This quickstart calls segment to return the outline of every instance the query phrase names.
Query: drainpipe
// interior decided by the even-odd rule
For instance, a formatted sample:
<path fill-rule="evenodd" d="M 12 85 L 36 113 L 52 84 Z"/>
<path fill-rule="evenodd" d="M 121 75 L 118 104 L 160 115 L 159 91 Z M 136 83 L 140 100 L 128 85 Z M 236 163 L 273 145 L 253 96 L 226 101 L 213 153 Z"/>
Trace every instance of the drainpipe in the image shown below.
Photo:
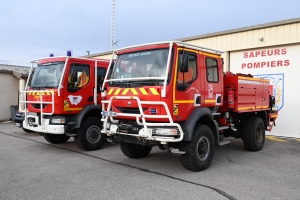
<path fill-rule="evenodd" d="M 18 80 L 19 78 L 19 84 L 18 95 L 18 99 L 19 109 L 24 110 L 25 107 L 24 104 L 25 103 L 19 104 L 20 100 L 23 101 L 25 100 L 25 93 L 20 93 L 20 91 L 24 91 L 25 89 L 25 81 L 22 77 L 21 79 L 22 73 L 15 71 L 13 71 L 13 76 L 15 76 Z"/>

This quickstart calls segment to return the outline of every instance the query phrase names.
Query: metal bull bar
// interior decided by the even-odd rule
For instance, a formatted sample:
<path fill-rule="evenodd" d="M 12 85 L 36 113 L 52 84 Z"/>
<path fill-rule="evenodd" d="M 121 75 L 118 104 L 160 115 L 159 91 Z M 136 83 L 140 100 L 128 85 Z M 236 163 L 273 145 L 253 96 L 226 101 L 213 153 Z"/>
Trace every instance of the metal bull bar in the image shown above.
<path fill-rule="evenodd" d="M 25 120 L 26 124 L 28 124 L 29 123 L 28 118 L 28 116 L 32 117 L 30 118 L 35 118 L 35 124 L 37 125 L 41 125 L 42 129 L 45 129 L 44 116 L 47 115 L 52 115 L 54 112 L 54 91 L 50 90 L 42 90 L 40 91 L 20 91 L 20 96 L 28 96 L 25 94 L 30 93 L 38 93 L 40 97 L 39 100 L 40 101 L 36 101 L 20 100 L 19 103 L 19 111 L 24 112 Z M 40 110 L 41 124 L 39 124 L 38 116 L 29 115 L 30 114 L 27 109 L 27 103 L 40 104 Z M 43 112 L 43 105 L 46 104 L 50 104 L 52 105 L 52 109 L 51 112 Z M 46 93 L 51 93 L 51 101 L 43 101 L 43 97 L 45 94 Z"/>
<path fill-rule="evenodd" d="M 136 100 L 139 108 L 140 114 L 124 113 L 117 113 L 117 116 L 122 116 L 136 118 L 136 120 L 137 124 L 144 127 L 144 130 L 138 132 L 138 135 L 134 134 L 130 134 L 119 132 L 112 133 L 112 132 L 107 130 L 108 119 L 109 117 L 112 123 L 116 123 L 119 122 L 112 117 L 114 116 L 109 116 L 107 115 L 102 117 L 101 121 L 103 121 L 103 128 L 102 133 L 104 133 L 108 135 L 114 135 L 115 133 L 119 134 L 128 135 L 136 137 L 140 137 L 147 140 L 152 140 L 164 142 L 178 142 L 182 140 L 184 135 L 183 131 L 181 127 L 178 123 L 174 123 L 167 105 L 165 102 L 155 101 L 142 101 L 136 96 L 113 96 L 108 100 L 102 100 L 102 109 L 105 113 L 105 104 L 108 104 L 107 111 L 108 113 L 111 109 L 113 99 L 114 100 Z M 175 138 L 160 136 L 155 136 L 153 137 L 152 135 L 148 130 L 149 127 L 158 127 L 156 126 L 171 127 L 177 127 L 178 130 L 180 134 L 180 138 Z M 143 104 L 159 105 L 163 105 L 165 109 L 167 114 L 165 115 L 150 115 L 144 114 L 142 107 Z M 150 123 L 146 121 L 146 118 L 167 118 L 169 119 L 169 123 Z M 140 117 L 141 119 L 143 121 L 140 121 Z"/>

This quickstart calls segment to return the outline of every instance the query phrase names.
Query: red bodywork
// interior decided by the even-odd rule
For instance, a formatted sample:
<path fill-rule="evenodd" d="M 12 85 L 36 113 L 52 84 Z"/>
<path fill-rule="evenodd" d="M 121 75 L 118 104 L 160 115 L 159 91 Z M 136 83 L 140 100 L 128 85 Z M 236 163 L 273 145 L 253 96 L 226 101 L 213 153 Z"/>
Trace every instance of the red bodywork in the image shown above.
<path fill-rule="evenodd" d="M 224 76 L 224 101 L 223 106 L 220 106 L 219 110 L 220 112 L 229 110 L 232 112 L 246 112 L 253 111 L 270 110 L 269 101 L 270 97 L 269 88 L 269 80 L 260 78 L 255 78 L 251 75 L 235 74 L 228 72 Z M 232 110 L 230 110 L 230 105 L 231 107 L 233 99 L 233 103 Z"/>

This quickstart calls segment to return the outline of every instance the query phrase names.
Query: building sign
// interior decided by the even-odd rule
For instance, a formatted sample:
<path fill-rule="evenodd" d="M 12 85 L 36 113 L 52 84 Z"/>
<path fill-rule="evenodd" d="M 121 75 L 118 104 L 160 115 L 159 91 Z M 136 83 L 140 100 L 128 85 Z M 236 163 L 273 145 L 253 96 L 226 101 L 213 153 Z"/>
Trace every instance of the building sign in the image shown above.
<path fill-rule="evenodd" d="M 290 65 L 290 61 L 288 58 L 288 50 L 285 48 L 271 48 L 273 49 L 268 49 L 253 51 L 248 51 L 243 53 L 244 62 L 242 63 L 241 64 L 241 69 L 246 69 L 265 68 L 286 67 Z"/>

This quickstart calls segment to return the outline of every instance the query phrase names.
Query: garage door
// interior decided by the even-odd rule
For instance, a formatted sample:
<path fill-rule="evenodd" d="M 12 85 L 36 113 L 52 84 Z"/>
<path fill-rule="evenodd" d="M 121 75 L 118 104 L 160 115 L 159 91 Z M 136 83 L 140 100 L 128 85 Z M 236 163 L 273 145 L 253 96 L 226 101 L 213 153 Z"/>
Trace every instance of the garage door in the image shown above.
<path fill-rule="evenodd" d="M 265 48 L 254 49 L 232 52 L 230 54 L 230 70 L 234 73 L 238 73 L 251 74 L 258 77 L 263 77 L 270 80 L 271 87 L 270 88 L 273 94 L 276 98 L 276 107 L 279 111 L 279 114 L 276 125 L 270 133 L 266 132 L 267 134 L 279 136 L 300 138 L 300 71 L 300 44 L 295 45 L 276 46 Z"/>

